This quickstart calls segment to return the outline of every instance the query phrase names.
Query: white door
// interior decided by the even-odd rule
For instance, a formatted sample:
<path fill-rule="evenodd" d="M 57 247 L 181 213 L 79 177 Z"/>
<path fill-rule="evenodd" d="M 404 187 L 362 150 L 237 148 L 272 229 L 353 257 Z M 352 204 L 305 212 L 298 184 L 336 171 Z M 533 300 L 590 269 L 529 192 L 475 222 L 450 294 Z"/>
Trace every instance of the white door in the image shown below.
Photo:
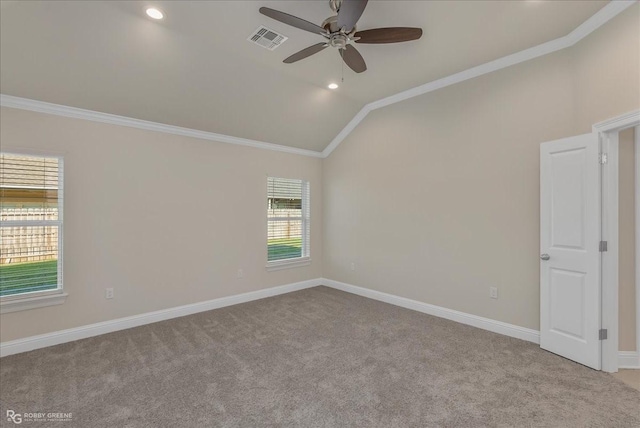
<path fill-rule="evenodd" d="M 600 321 L 600 180 L 599 147 L 597 133 L 592 133 L 541 144 L 541 184 L 540 195 L 541 214 L 540 279 L 541 333 L 540 342 L 542 348 L 598 370 L 601 364 L 599 335 Z"/>

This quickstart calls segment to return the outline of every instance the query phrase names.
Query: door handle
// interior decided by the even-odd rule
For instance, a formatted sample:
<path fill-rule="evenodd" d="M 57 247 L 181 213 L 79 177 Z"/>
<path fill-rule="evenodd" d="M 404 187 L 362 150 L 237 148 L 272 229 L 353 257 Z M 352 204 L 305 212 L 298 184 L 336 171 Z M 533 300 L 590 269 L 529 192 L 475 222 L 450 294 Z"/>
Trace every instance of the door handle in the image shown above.
<path fill-rule="evenodd" d="M 546 261 L 550 259 L 550 255 L 545 253 L 543 254 L 541 254 L 540 258 L 541 260 Z"/>

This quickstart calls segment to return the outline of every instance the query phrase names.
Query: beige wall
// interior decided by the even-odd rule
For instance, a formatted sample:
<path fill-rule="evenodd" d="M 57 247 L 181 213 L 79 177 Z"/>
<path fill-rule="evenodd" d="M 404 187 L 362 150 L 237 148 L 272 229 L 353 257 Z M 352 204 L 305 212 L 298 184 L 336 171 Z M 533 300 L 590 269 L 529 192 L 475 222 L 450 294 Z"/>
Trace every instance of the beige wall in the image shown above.
<path fill-rule="evenodd" d="M 635 246 L 635 158 L 634 140 L 634 128 L 619 133 L 619 349 L 623 351 L 636 351 L 636 299 L 635 266 L 636 255 Z"/>
<path fill-rule="evenodd" d="M 572 48 L 546 56 L 372 112 L 323 164 L 324 188 L 324 277 L 538 330 L 539 324 L 539 143 L 592 131 L 591 124 L 640 107 L 640 5 L 635 5 Z M 491 285 L 499 288 L 499 300 L 488 298 Z M 356 271 L 350 271 L 350 262 L 356 262 Z"/>
<path fill-rule="evenodd" d="M 539 284 L 538 261 L 539 231 L 539 142 L 589 132 L 593 123 L 640 107 L 639 6 L 635 5 L 575 47 L 372 112 L 326 161 L 317 159 L 3 108 L 0 113 L 2 150 L 33 149 L 65 155 L 65 290 L 71 294 L 64 305 L 1 315 L 0 338 L 4 341 L 323 276 L 535 329 L 539 327 Z M 267 174 L 310 179 L 312 192 L 312 266 L 266 273 L 264 189 Z M 488 296 L 489 286 L 499 286 L 500 298 L 492 301 Z M 104 288 L 115 287 L 115 299 L 104 300 Z M 237 268 L 244 268 L 245 278 L 236 278 Z M 167 251 L 180 245 L 180 252 Z"/>
<path fill-rule="evenodd" d="M 2 150 L 34 149 L 64 155 L 65 175 L 64 288 L 69 294 L 66 304 L 0 315 L 1 342 L 24 337 L 300 281 L 322 276 L 322 184 L 320 159 L 206 141 L 135 129 L 4 108 L 0 112 Z M 312 202 L 312 266 L 266 273 L 266 175 L 307 178 L 311 182 Z M 107 301 L 103 295 L 107 287 L 115 287 L 115 298 Z M 244 269 L 244 279 L 237 279 L 237 268 Z"/>

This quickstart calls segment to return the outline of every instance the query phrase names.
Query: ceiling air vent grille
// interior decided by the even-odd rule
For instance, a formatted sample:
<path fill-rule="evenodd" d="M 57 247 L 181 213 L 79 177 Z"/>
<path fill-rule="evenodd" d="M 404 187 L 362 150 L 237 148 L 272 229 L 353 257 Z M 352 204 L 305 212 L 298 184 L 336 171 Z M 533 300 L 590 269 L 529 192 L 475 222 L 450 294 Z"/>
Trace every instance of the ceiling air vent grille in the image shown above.
<path fill-rule="evenodd" d="M 260 26 L 255 32 L 251 34 L 247 40 L 259 45 L 270 50 L 274 50 L 288 39 L 287 37 L 263 26 Z"/>

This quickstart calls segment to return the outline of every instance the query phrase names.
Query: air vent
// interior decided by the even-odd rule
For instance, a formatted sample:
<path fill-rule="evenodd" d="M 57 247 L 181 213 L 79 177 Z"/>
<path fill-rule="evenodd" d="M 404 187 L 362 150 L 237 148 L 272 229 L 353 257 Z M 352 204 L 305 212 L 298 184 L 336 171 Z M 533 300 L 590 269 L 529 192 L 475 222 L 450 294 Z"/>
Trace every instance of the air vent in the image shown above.
<path fill-rule="evenodd" d="M 274 50 L 289 38 L 263 26 L 260 26 L 247 40 L 259 45 L 270 50 Z"/>

